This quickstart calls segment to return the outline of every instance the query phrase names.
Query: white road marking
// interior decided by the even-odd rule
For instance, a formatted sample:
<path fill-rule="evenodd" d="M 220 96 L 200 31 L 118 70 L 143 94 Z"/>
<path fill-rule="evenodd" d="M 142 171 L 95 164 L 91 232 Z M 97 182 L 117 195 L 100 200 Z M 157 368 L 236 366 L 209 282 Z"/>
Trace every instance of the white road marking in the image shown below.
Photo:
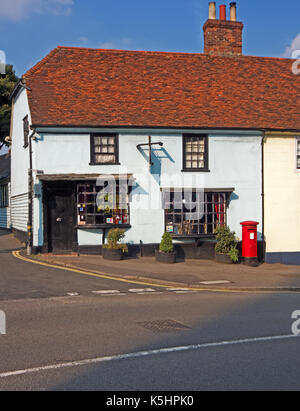
<path fill-rule="evenodd" d="M 293 334 L 288 335 L 284 335 L 252 338 L 236 340 L 222 341 L 221 342 L 205 343 L 193 345 L 181 346 L 145 351 L 136 352 L 111 356 L 101 357 L 90 359 L 76 361 L 31 368 L 0 373 L 0 378 L 6 378 L 8 377 L 35 373 L 44 371 L 55 370 L 72 367 L 88 365 L 119 360 L 139 358 L 176 352 L 180 352 L 203 349 L 217 347 L 221 347 L 235 345 L 240 345 L 244 344 L 265 342 L 300 338 L 300 337 Z"/>
<path fill-rule="evenodd" d="M 79 293 L 75 292 L 70 292 L 66 294 L 69 296 L 79 296 Z"/>
<path fill-rule="evenodd" d="M 227 284 L 231 282 L 227 280 L 219 280 L 217 281 L 206 281 L 200 282 L 201 284 L 206 285 L 212 285 L 223 284 Z"/>
<path fill-rule="evenodd" d="M 162 292 L 158 292 L 155 291 L 151 292 L 142 292 L 136 293 L 139 295 L 160 295 L 164 293 Z"/>
<path fill-rule="evenodd" d="M 118 290 L 101 290 L 97 291 L 92 291 L 93 294 L 101 295 L 112 294 L 120 294 L 120 291 Z"/>
<path fill-rule="evenodd" d="M 111 294 L 102 294 L 99 296 L 103 297 L 107 297 L 120 296 L 124 296 L 128 294 L 124 293 L 120 293 L 116 294 L 118 293 L 115 293 Z"/>
<path fill-rule="evenodd" d="M 156 290 L 150 288 L 146 288 L 144 289 L 129 289 L 128 291 L 132 293 L 138 293 L 147 292 L 145 293 L 150 292 L 155 292 Z"/>
<path fill-rule="evenodd" d="M 170 291 L 188 291 L 191 289 L 187 288 L 168 288 L 165 290 Z"/>

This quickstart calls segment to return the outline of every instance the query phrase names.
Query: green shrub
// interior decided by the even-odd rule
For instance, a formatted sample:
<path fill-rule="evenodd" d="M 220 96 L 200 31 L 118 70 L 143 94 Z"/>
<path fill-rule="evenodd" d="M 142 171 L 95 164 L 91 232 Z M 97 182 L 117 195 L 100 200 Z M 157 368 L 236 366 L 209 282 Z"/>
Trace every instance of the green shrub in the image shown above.
<path fill-rule="evenodd" d="M 125 235 L 125 230 L 117 228 L 113 229 L 111 229 L 108 234 L 108 237 L 107 244 L 103 245 L 103 248 L 112 249 L 121 249 L 123 253 L 128 252 L 128 248 L 126 244 L 123 244 L 119 242 L 123 239 L 124 239 Z"/>
<path fill-rule="evenodd" d="M 237 262 L 239 258 L 239 253 L 237 247 L 237 242 L 235 237 L 235 233 L 230 231 L 229 227 L 225 226 L 222 226 L 217 228 L 216 233 L 215 232 L 216 236 L 217 243 L 215 249 L 217 253 L 225 254 L 229 255 L 231 259 L 233 262 Z"/>
<path fill-rule="evenodd" d="M 174 251 L 173 240 L 171 234 L 166 232 L 166 233 L 163 234 L 162 239 L 160 245 L 160 251 L 166 253 L 170 253 Z"/>
<path fill-rule="evenodd" d="M 235 263 L 239 261 L 239 252 L 237 248 L 237 245 L 232 245 L 228 254 L 232 261 L 233 262 Z"/>

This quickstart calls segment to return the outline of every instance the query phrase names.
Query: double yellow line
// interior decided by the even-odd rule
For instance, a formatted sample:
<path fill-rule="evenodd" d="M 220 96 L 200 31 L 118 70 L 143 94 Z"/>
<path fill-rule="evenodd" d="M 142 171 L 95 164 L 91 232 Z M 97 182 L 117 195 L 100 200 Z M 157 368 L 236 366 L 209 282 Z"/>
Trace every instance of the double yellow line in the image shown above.
<path fill-rule="evenodd" d="M 15 257 L 21 260 L 35 264 L 41 265 L 47 267 L 73 272 L 88 276 L 111 280 L 127 283 L 143 285 L 150 285 L 163 288 L 168 288 L 173 285 L 167 284 L 157 284 L 137 280 L 133 280 L 125 279 L 109 274 L 100 271 L 96 273 L 75 268 L 53 264 L 43 262 L 24 257 L 20 253 L 20 251 L 13 251 L 12 254 Z"/>
<path fill-rule="evenodd" d="M 12 254 L 15 257 L 23 261 L 43 266 L 66 271 L 77 273 L 82 275 L 104 279 L 126 283 L 138 285 L 149 286 L 166 289 L 169 288 L 175 288 L 182 289 L 190 291 L 209 292 L 220 293 L 244 293 L 251 294 L 255 293 L 273 294 L 277 292 L 281 292 L 292 293 L 296 292 L 299 293 L 299 291 L 285 290 L 287 291 L 274 289 L 273 291 L 269 290 L 243 290 L 239 289 L 211 288 L 205 288 L 191 287 L 171 282 L 165 283 L 148 282 L 144 279 L 138 280 L 133 280 L 121 278 L 114 275 L 99 271 L 97 273 L 77 268 L 52 264 L 36 260 L 22 256 L 19 251 L 13 251 Z"/>

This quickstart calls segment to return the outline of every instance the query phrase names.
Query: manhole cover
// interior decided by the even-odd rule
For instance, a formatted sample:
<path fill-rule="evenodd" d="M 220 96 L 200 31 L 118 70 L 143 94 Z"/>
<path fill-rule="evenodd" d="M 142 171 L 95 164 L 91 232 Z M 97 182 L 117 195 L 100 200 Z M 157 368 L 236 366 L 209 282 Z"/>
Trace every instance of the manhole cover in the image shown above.
<path fill-rule="evenodd" d="M 137 324 L 141 326 L 154 332 L 173 332 L 185 330 L 190 330 L 191 328 L 185 325 L 175 321 L 173 320 L 168 319 L 164 320 L 158 320 L 142 322 L 137 322 Z"/>

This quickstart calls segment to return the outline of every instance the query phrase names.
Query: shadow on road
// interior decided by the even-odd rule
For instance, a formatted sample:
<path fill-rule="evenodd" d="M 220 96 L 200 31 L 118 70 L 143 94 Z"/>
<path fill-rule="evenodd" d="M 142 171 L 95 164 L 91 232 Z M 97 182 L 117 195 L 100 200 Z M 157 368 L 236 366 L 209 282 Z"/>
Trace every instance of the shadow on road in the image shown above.
<path fill-rule="evenodd" d="M 282 390 L 299 389 L 300 385 L 298 376 L 299 362 L 297 352 L 299 341 L 291 340 L 281 342 L 233 345 L 199 350 L 192 350 L 105 362 L 97 365 L 70 368 L 62 372 L 57 384 L 50 390 L 148 391 L 161 391 L 236 390 Z M 291 334 L 291 312 L 300 305 L 300 296 L 295 294 L 285 295 L 243 296 L 203 294 L 203 299 L 179 302 L 174 300 L 178 312 L 185 313 L 177 316 L 177 320 L 187 315 L 185 311 L 193 302 L 199 306 L 199 315 L 191 314 L 191 321 L 185 321 L 185 325 L 192 327 L 191 331 L 148 335 L 152 343 L 133 347 L 131 353 L 162 348 L 220 341 Z M 164 317 L 175 316 L 174 312 L 169 311 Z M 125 324 L 124 329 L 120 330 L 120 336 L 127 332 Z"/>

